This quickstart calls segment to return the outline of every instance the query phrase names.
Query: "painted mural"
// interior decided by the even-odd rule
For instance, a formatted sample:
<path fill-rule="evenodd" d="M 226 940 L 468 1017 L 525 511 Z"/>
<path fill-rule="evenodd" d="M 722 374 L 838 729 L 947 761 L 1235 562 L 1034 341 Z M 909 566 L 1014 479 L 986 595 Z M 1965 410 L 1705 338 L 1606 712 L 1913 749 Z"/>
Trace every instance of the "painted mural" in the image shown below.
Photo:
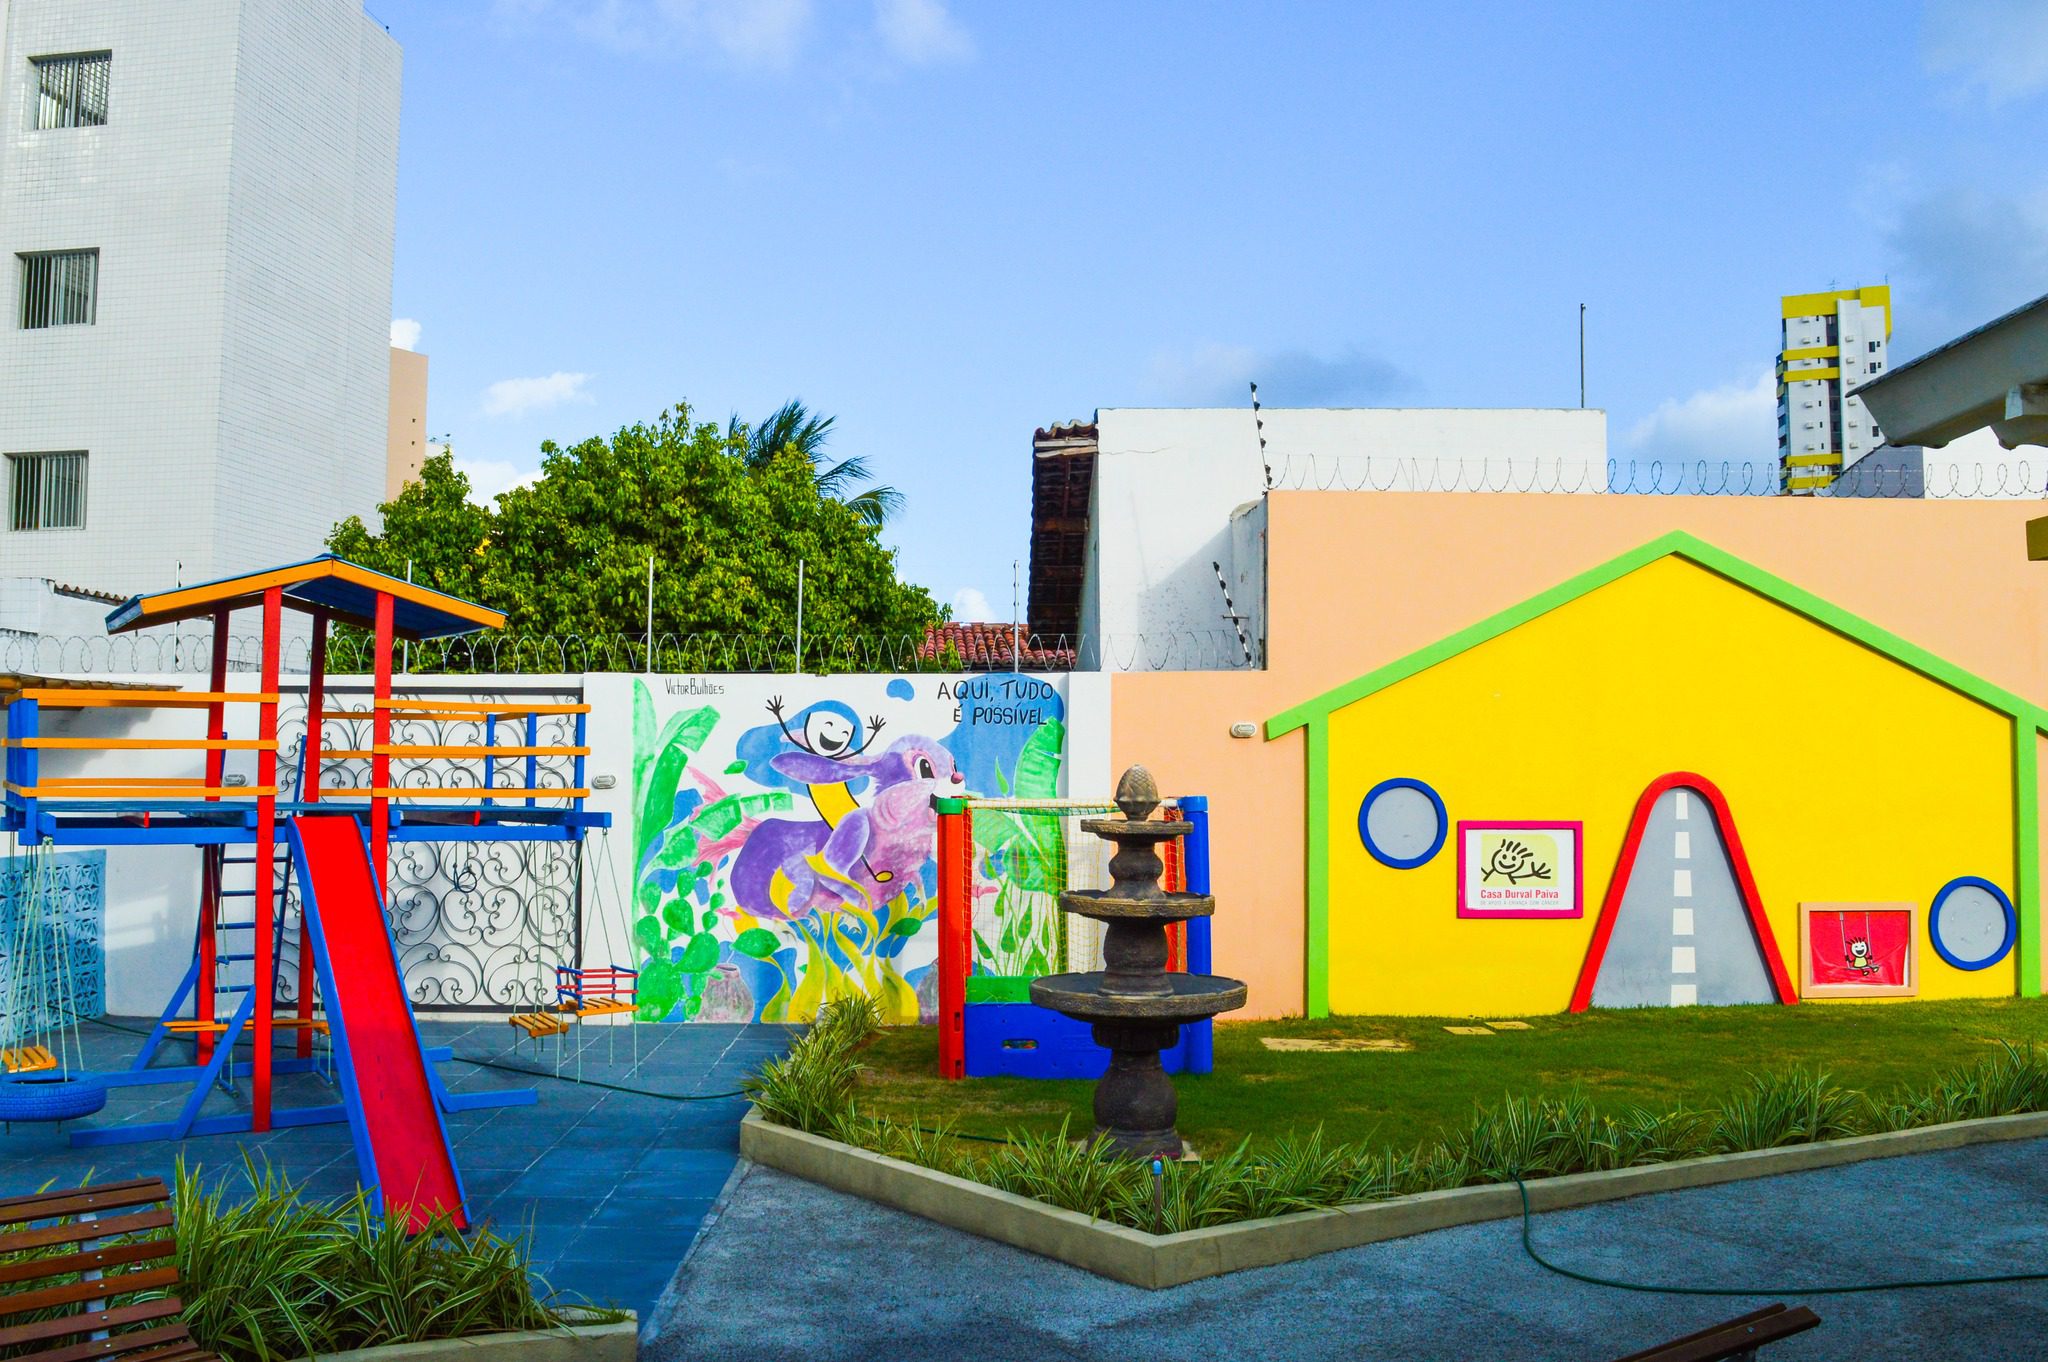
<path fill-rule="evenodd" d="M 638 1016 L 642 1021 L 809 1021 L 823 1003 L 856 993 L 875 997 L 892 1023 L 935 1020 L 936 796 L 1057 797 L 1066 749 L 1066 705 L 1059 680 L 990 673 L 965 677 L 661 677 L 634 681 L 631 938 L 640 976 Z M 1005 902 L 1026 890 L 998 878 L 992 895 Z"/>

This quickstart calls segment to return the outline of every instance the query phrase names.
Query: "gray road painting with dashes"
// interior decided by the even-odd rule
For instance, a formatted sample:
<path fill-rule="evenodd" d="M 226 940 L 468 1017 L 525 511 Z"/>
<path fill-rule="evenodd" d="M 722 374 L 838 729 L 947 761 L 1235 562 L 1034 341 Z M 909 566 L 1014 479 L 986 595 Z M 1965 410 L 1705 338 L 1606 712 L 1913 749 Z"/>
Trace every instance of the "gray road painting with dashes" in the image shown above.
<path fill-rule="evenodd" d="M 1592 991 L 1593 1007 L 1671 1006 L 1773 1002 L 1775 997 L 1713 809 L 1696 791 L 1682 787 L 1663 792 L 1653 807 L 1616 918 L 1615 926 Z"/>

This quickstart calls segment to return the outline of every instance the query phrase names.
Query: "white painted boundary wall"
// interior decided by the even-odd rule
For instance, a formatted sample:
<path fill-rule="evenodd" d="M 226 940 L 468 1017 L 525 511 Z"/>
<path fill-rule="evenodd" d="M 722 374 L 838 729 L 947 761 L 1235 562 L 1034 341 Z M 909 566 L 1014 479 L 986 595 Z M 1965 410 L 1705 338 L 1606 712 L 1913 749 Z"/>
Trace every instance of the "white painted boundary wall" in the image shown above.
<path fill-rule="evenodd" d="M 759 675 L 642 676 L 615 674 L 497 675 L 399 678 L 401 693 L 448 698 L 552 698 L 581 692 L 593 709 L 588 721 L 587 780 L 610 777 L 611 788 L 594 790 L 585 807 L 612 814 L 616 825 L 609 836 L 613 882 L 601 885 L 595 856 L 586 864 L 582 937 L 591 964 L 609 941 L 620 951 L 631 941 L 635 751 L 634 688 L 644 686 L 660 697 L 657 714 L 712 699 L 746 727 L 768 722 L 767 700 L 779 696 L 792 717 L 818 702 L 839 701 L 892 721 L 883 731 L 884 746 L 898 736 L 952 725 L 952 704 L 936 692 L 1005 679 L 999 674 L 823 677 Z M 109 1012 L 152 1017 L 162 1009 L 189 964 L 196 922 L 200 856 L 194 847 L 108 847 L 106 945 Z M 1109 684 L 1106 675 L 1025 677 L 1052 686 L 1063 699 L 1067 740 L 1059 794 L 1092 796 L 1109 790 Z M 204 733 L 205 710 L 110 710 L 43 710 L 43 733 L 54 736 L 195 737 Z M 45 751 L 44 774 L 200 777 L 204 762 L 201 753 Z M 367 677 L 329 677 L 329 695 L 341 707 L 357 708 L 370 689 Z M 188 674 L 120 678 L 173 689 L 201 689 L 206 681 Z M 255 785 L 256 753 L 229 752 L 225 772 Z M 230 706 L 229 736 L 254 736 L 256 708 Z M 513 785 L 523 779 L 523 766 L 514 758 L 501 764 L 498 780 Z M 281 682 L 288 714 L 306 678 L 287 676 Z M 253 693 L 258 678 L 249 673 L 230 673 L 229 690 Z M 280 752 L 280 783 L 287 787 L 294 767 L 292 752 Z M 716 775 L 737 787 L 744 782 L 725 772 L 721 748 Z M 891 685 L 913 692 L 903 701 L 889 695 Z"/>
<path fill-rule="evenodd" d="M 1088 575 L 1083 586 L 1079 631 L 1083 640 L 1100 640 L 1101 657 L 1083 661 L 1104 670 L 1207 669 L 1240 665 L 1233 624 L 1226 613 L 1215 565 L 1220 564 L 1253 647 L 1263 634 L 1263 565 L 1242 558 L 1263 549 L 1263 527 L 1233 522 L 1234 513 L 1261 501 L 1268 485 L 1250 409 L 1100 409 L 1098 411 L 1099 447 L 1092 492 Z M 1603 411 L 1566 409 L 1273 409 L 1263 412 L 1266 453 L 1277 487 L 1305 490 L 1359 491 L 1525 490 L 1600 493 L 1607 489 L 1606 415 Z"/>

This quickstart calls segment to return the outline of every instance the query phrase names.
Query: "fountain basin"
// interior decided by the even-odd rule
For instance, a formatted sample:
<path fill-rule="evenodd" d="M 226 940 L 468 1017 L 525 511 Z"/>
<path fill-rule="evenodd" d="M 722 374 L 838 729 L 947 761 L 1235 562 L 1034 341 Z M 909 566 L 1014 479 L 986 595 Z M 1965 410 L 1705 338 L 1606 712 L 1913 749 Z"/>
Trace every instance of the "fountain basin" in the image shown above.
<path fill-rule="evenodd" d="M 1138 994 L 1104 991 L 1110 976 L 1104 971 L 1045 976 L 1030 983 L 1030 999 L 1034 1004 L 1086 1022 L 1152 1021 L 1182 1023 L 1199 1020 L 1244 1006 L 1248 988 L 1242 981 L 1211 975 L 1165 974 L 1171 988 L 1159 992 Z"/>
<path fill-rule="evenodd" d="M 1157 921 L 1164 923 L 1213 915 L 1215 908 L 1214 896 L 1188 893 L 1120 894 L 1112 890 L 1063 891 L 1058 900 L 1062 911 L 1100 920 L 1132 919 Z"/>

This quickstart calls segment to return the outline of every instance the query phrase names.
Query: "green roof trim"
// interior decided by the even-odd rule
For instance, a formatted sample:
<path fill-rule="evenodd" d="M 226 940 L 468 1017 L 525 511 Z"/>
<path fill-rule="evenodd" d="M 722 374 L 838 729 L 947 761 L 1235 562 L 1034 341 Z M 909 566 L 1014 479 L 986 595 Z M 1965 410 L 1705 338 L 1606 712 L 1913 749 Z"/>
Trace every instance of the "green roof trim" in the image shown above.
<path fill-rule="evenodd" d="M 2048 727 L 2048 711 L 1782 578 L 1684 531 L 1672 531 L 1444 638 L 1282 712 L 1266 721 L 1266 738 L 1277 738 L 1504 634 L 1665 557 L 1679 557 L 1750 590 L 1990 708 L 2038 729 Z"/>
<path fill-rule="evenodd" d="M 1328 757 L 1331 713 L 1495 638 L 1663 558 L 1676 556 L 1748 589 L 2012 720 L 2015 829 L 2014 900 L 2018 923 L 2018 995 L 2040 996 L 2043 984 L 2043 912 L 2036 733 L 2048 730 L 2048 711 L 1868 621 L 1688 533 L 1675 530 L 1470 626 L 1270 718 L 1265 728 L 1268 740 L 1304 728 L 1308 816 L 1305 843 L 1306 891 L 1304 1010 L 1310 1019 L 1329 1016 L 1330 835 Z"/>

